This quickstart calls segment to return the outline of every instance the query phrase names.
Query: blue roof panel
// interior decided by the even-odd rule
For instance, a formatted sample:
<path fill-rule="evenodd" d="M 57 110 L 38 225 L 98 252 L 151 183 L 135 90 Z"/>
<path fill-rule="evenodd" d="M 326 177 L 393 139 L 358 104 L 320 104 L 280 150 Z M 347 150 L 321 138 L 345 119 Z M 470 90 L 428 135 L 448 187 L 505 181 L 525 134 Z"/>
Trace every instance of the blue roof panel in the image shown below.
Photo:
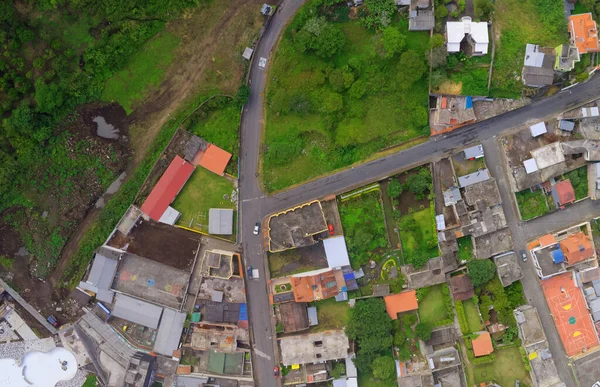
<path fill-rule="evenodd" d="M 247 305 L 246 303 L 242 303 L 240 306 L 239 319 L 237 320 L 242 321 L 246 321 L 248 320 Z"/>

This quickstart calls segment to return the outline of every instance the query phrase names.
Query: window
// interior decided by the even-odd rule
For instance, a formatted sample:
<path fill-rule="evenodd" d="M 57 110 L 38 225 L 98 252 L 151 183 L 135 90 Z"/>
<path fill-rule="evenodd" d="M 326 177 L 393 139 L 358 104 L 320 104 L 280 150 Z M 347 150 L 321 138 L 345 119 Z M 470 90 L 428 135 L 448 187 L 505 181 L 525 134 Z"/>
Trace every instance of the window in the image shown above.
<path fill-rule="evenodd" d="M 319 341 L 316 341 L 313 343 L 315 347 L 320 347 L 324 344 L 323 343 L 320 339 Z"/>

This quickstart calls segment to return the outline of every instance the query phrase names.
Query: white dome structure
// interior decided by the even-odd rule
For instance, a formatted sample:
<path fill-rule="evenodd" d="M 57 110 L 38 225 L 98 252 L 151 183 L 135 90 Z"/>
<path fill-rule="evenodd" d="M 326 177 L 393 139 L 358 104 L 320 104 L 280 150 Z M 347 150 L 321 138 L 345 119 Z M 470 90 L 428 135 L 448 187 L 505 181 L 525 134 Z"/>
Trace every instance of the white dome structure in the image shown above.
<path fill-rule="evenodd" d="M 58 382 L 70 380 L 76 375 L 78 367 L 75 357 L 71 352 L 64 348 L 60 347 L 56 347 L 46 353 L 37 351 L 30 352 L 23 356 L 20 366 L 17 361 L 13 359 L 0 359 L 0 387 L 54 387 Z"/>

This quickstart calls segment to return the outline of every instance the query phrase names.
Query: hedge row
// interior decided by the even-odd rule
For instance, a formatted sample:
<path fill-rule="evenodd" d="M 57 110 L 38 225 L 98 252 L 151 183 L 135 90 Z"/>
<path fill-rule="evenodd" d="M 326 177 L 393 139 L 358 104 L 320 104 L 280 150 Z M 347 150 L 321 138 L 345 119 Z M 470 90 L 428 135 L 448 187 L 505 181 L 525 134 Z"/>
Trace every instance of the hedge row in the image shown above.
<path fill-rule="evenodd" d="M 457 300 L 455 303 L 455 308 L 457 316 L 460 326 L 461 332 L 463 335 L 467 335 L 470 331 L 464 310 L 464 308 L 463 304 L 461 300 Z"/>

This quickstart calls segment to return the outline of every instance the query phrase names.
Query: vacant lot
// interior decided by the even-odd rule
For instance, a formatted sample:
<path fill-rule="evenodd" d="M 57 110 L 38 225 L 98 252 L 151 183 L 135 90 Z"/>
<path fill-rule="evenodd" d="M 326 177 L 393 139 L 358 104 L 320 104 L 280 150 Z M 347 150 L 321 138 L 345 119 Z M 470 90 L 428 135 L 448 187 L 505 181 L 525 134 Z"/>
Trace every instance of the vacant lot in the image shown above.
<path fill-rule="evenodd" d="M 132 58 L 126 68 L 117 73 L 106 82 L 102 96 L 102 100 L 110 102 L 117 102 L 123 106 L 128 114 L 132 113 L 134 104 L 142 100 L 146 97 L 150 87 L 159 85 L 163 80 L 163 76 L 166 69 L 174 58 L 173 54 L 181 39 L 164 31 L 146 43 Z"/>
<path fill-rule="evenodd" d="M 443 284 L 428 287 L 427 293 L 423 298 L 419 300 L 419 305 L 418 312 L 420 321 L 427 323 L 433 326 L 440 325 L 439 322 L 452 318 L 448 312 L 447 303 L 451 302 L 449 292 L 445 291 L 444 286 L 447 291 L 447 285 Z M 422 290 L 421 288 L 417 294 Z"/>
<path fill-rule="evenodd" d="M 427 125 L 427 75 L 410 82 L 404 80 L 400 53 L 393 57 L 385 57 L 382 47 L 382 34 L 362 27 L 359 21 L 336 15 L 338 22 L 331 25 L 344 33 L 345 43 L 340 51 L 330 58 L 319 57 L 312 51 L 301 51 L 295 42 L 297 32 L 306 24 L 306 9 L 315 7 L 308 2 L 287 30 L 280 44 L 269 72 L 267 95 L 265 148 L 263 170 L 266 191 L 276 191 L 365 159 L 383 148 L 429 133 Z M 407 20 L 403 19 L 391 24 L 402 34 L 406 34 L 404 51 L 414 53 L 414 60 L 406 59 L 421 70 L 426 69 L 424 54 L 427 50 L 429 38 L 426 32 L 407 32 Z M 330 20 L 332 15 L 323 13 Z M 341 85 L 336 79 L 343 79 Z"/>
<path fill-rule="evenodd" d="M 231 198 L 237 199 L 236 189 L 233 183 L 230 179 L 216 175 L 202 167 L 197 167 L 188 181 L 171 206 L 181 212 L 181 216 L 176 224 L 186 227 L 196 229 L 203 232 L 208 233 L 208 216 L 210 208 L 224 208 L 237 209 L 237 202 Z"/>
<path fill-rule="evenodd" d="M 477 385 L 491 381 L 497 382 L 500 386 L 514 386 L 516 380 L 520 380 L 521 385 L 530 385 L 530 380 L 529 373 L 524 366 L 519 348 L 506 348 L 502 349 L 497 349 L 493 352 L 496 358 L 495 362 L 479 365 L 473 365 L 467 361 L 465 363 L 468 382 L 469 385 Z"/>
<path fill-rule="evenodd" d="M 336 302 L 334 298 L 330 298 L 325 300 L 310 303 L 310 306 L 317 306 L 317 316 L 319 323 L 318 325 L 311 328 L 311 332 L 318 332 L 336 329 L 344 329 L 348 322 L 350 315 L 350 308 L 347 302 Z"/>
<path fill-rule="evenodd" d="M 435 222 L 432 206 L 422 210 L 410 213 L 401 217 L 399 224 L 400 236 L 403 251 L 408 263 L 411 263 L 416 254 L 425 253 L 430 259 L 438 256 L 439 251 L 437 245 L 437 234 L 435 228 Z"/>
<path fill-rule="evenodd" d="M 464 152 L 460 152 L 452 156 L 452 161 L 456 176 L 462 176 L 470 174 L 486 168 L 485 159 L 484 157 L 478 158 L 473 160 L 465 159 Z"/>
<path fill-rule="evenodd" d="M 458 94 L 474 96 L 487 96 L 488 92 L 488 85 L 489 69 L 491 61 L 491 54 L 479 57 L 468 57 L 462 53 L 459 53 L 448 56 L 448 63 L 457 63 L 454 68 L 447 67 L 443 69 L 439 69 L 435 70 L 434 74 L 439 72 L 442 75 L 432 75 L 432 87 L 434 91 L 444 94 Z"/>
<path fill-rule="evenodd" d="M 463 301 L 464 310 L 469 328 L 469 330 L 471 333 L 480 331 L 483 327 L 477 306 L 472 299 L 468 299 L 470 300 Z"/>
<path fill-rule="evenodd" d="M 496 49 L 490 94 L 495 97 L 519 98 L 522 90 L 521 72 L 525 50 L 527 43 L 532 43 L 547 47 L 555 47 L 560 44 L 568 42 L 567 25 L 564 13 L 563 2 L 559 0 L 497 0 L 495 4 L 494 21 L 494 31 L 496 42 Z"/>
<path fill-rule="evenodd" d="M 458 248 L 458 257 L 459 261 L 470 261 L 473 257 L 473 244 L 470 236 L 465 237 L 457 238 Z"/>
<path fill-rule="evenodd" d="M 587 165 L 567 173 L 565 175 L 566 178 L 570 179 L 572 185 L 576 196 L 576 200 L 579 200 L 588 197 L 588 184 L 587 169 Z"/>
<path fill-rule="evenodd" d="M 547 204 L 546 196 L 541 189 L 534 192 L 528 189 L 523 191 L 515 193 L 522 220 L 529 220 L 545 214 L 550 211 L 550 209 Z M 587 192 L 587 181 L 586 183 L 586 194 Z"/>
<path fill-rule="evenodd" d="M 276 253 L 268 253 L 269 267 L 271 277 L 275 278 L 328 267 L 323 245 L 320 243 L 312 246 L 305 247 L 298 249 L 292 249 Z"/>
<path fill-rule="evenodd" d="M 383 252 L 389 245 L 386 235 L 386 230 L 380 195 L 379 191 L 362 194 L 361 196 L 349 199 L 339 204 L 340 214 L 348 248 L 351 264 L 356 270 L 360 266 L 367 263 L 371 257 L 375 254 Z"/>

